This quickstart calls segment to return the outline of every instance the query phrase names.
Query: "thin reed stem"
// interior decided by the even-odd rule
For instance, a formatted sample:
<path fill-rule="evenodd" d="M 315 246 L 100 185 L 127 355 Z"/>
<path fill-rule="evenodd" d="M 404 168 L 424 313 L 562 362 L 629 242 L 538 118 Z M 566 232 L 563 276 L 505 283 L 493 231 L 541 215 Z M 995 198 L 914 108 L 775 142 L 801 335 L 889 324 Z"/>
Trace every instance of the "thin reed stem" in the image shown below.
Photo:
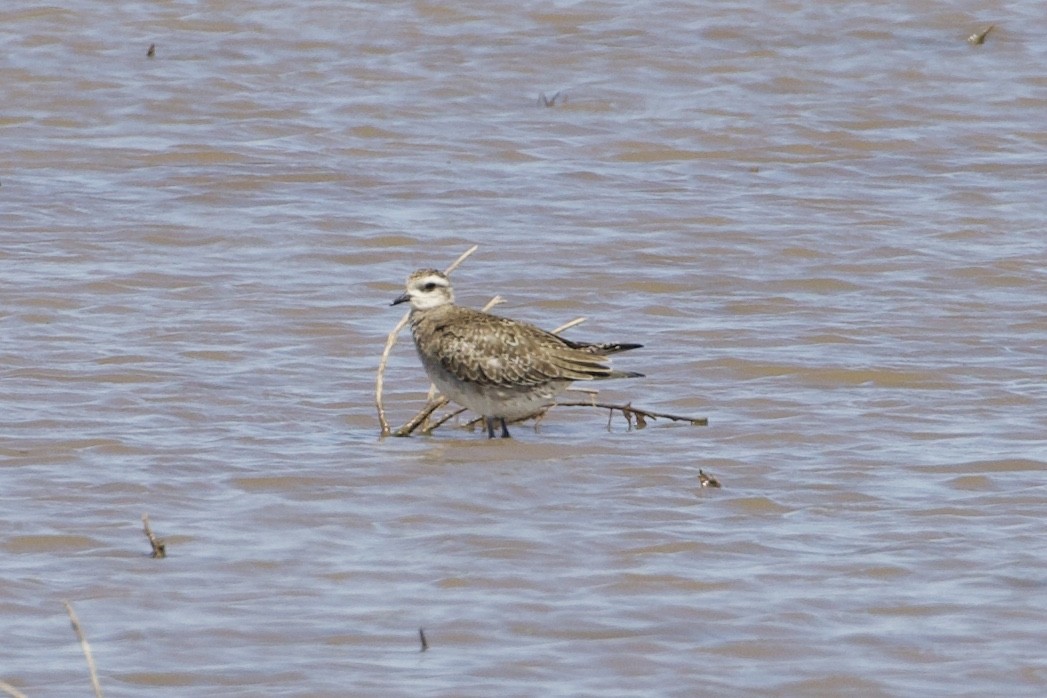
<path fill-rule="evenodd" d="M 94 692 L 95 698 L 103 698 L 103 695 L 91 649 L 88 643 L 77 616 L 71 605 L 68 601 L 63 601 L 65 607 L 73 628 L 78 638 L 88 666 L 91 681 Z"/>
<path fill-rule="evenodd" d="M 2 691 L 13 698 L 29 698 L 26 695 L 13 686 L 6 682 L 0 680 L 0 691 Z"/>

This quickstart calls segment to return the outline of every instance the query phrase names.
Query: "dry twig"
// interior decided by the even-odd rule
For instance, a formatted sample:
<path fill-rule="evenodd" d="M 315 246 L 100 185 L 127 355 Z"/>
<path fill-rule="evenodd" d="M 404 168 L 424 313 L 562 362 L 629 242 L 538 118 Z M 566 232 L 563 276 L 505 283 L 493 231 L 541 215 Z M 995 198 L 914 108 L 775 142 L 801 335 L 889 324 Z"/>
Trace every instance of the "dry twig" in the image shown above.
<path fill-rule="evenodd" d="M 539 94 L 539 104 L 540 104 L 546 107 L 554 107 L 558 98 L 561 96 L 561 92 L 558 91 L 550 97 L 552 98 L 546 97 L 544 91 Z M 566 101 L 566 96 L 564 96 L 564 101 Z"/>
<path fill-rule="evenodd" d="M 424 628 L 419 628 L 419 634 L 421 646 L 420 651 L 423 652 L 427 651 L 429 649 L 429 645 L 424 632 Z"/>
<path fill-rule="evenodd" d="M 448 404 L 449 400 L 446 397 L 440 396 L 430 400 L 425 407 L 408 422 L 396 430 L 392 435 L 399 436 L 408 436 L 416 430 L 421 424 L 425 423 L 428 419 L 435 411 Z M 427 427 L 431 429 L 436 427 Z"/>
<path fill-rule="evenodd" d="M 566 330 L 581 324 L 587 319 L 583 317 L 578 317 L 559 326 L 551 331 L 552 334 L 559 334 Z"/>
<path fill-rule="evenodd" d="M 152 550 L 151 558 L 166 558 L 166 544 L 164 540 L 156 537 L 151 528 L 148 515 L 143 513 L 142 518 L 145 534 L 151 544 Z"/>
<path fill-rule="evenodd" d="M 693 426 L 708 426 L 708 419 L 703 417 L 694 417 L 655 412 L 635 407 L 630 404 L 615 404 L 598 402 L 594 399 L 587 401 L 557 402 L 531 415 L 510 421 L 511 425 L 535 419 L 537 425 L 553 407 L 591 407 L 608 410 L 608 431 L 611 427 L 611 421 L 615 411 L 621 412 L 629 424 L 629 428 L 641 429 L 647 427 L 647 420 L 667 419 L 671 421 L 687 422 Z M 428 434 L 454 417 L 466 412 L 466 408 L 461 408 L 446 415 L 422 432 Z M 467 422 L 464 426 L 471 429 L 482 423 L 483 417 L 477 417 Z M 409 424 L 401 428 L 405 432 L 396 434 L 406 436 L 416 429 L 417 425 L 407 431 Z M 434 410 L 447 403 L 446 398 L 441 398 Z"/>
<path fill-rule="evenodd" d="M 983 45 L 988 37 L 989 33 L 993 30 L 995 25 L 991 25 L 982 31 L 974 33 L 968 37 L 967 41 L 973 45 Z"/>
<path fill-rule="evenodd" d="M 73 628 L 78 638 L 87 663 L 94 693 L 96 698 L 103 698 L 103 694 L 99 681 L 96 668 L 91 650 L 74 610 L 69 602 L 65 600 L 64 604 L 71 622 Z"/>
<path fill-rule="evenodd" d="M 26 695 L 13 686 L 3 681 L 0 681 L 0 690 L 6 693 L 13 698 L 29 698 Z"/>
<path fill-rule="evenodd" d="M 467 408 L 461 407 L 443 416 L 434 423 L 427 426 L 423 431 L 424 434 L 430 434 L 445 423 L 467 411 Z M 482 417 L 473 420 L 468 423 L 470 427 L 482 421 Z M 449 403 L 446 397 L 441 397 L 441 406 Z"/>
<path fill-rule="evenodd" d="M 631 429 L 634 425 L 638 430 L 647 426 L 646 420 L 668 419 L 672 421 L 687 422 L 693 426 L 708 426 L 708 419 L 704 417 L 692 417 L 656 412 L 635 407 L 630 404 L 615 404 L 590 401 L 576 401 L 574 402 L 558 402 L 550 407 L 593 407 L 610 410 L 609 417 L 616 411 L 621 412 L 628 422 Z"/>

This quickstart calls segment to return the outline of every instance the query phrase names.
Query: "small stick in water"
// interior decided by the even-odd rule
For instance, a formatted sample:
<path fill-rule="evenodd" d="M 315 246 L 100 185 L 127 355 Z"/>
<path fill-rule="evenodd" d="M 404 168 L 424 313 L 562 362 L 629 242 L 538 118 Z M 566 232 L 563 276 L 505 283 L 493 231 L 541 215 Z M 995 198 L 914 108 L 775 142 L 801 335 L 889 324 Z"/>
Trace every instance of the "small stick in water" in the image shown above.
<path fill-rule="evenodd" d="M 424 628 L 419 627 L 419 634 L 421 645 L 420 651 L 423 652 L 427 651 L 429 647 L 424 631 Z"/>
<path fill-rule="evenodd" d="M 0 681 L 0 690 L 6 693 L 13 698 L 28 698 L 26 695 L 13 686 L 3 681 Z"/>
<path fill-rule="evenodd" d="M 988 35 L 993 29 L 995 25 L 990 25 L 981 32 L 977 32 L 969 36 L 967 40 L 973 45 L 983 45 L 985 42 Z"/>
<path fill-rule="evenodd" d="M 539 103 L 546 107 L 551 107 L 555 106 L 557 100 L 560 96 L 562 92 L 558 91 L 550 98 L 547 98 L 544 92 L 541 92 L 539 98 Z"/>
<path fill-rule="evenodd" d="M 148 514 L 143 514 L 142 519 L 144 527 L 144 531 L 152 547 L 152 552 L 151 557 L 156 558 L 166 558 L 166 545 L 163 540 L 156 537 L 151 528 L 149 521 Z"/>
<path fill-rule="evenodd" d="M 156 46 L 155 43 L 149 45 L 149 47 L 146 54 L 148 58 L 152 58 L 155 57 L 156 50 Z"/>
<path fill-rule="evenodd" d="M 569 407 L 593 407 L 621 412 L 632 425 L 632 420 L 637 419 L 637 428 L 642 428 L 647 425 L 646 419 L 655 420 L 661 418 L 681 422 L 688 422 L 693 426 L 708 426 L 708 419 L 704 417 L 698 417 L 684 416 L 650 411 L 635 407 L 630 404 L 614 404 L 591 401 L 587 402 L 579 401 L 571 402 L 557 402 L 552 406 Z"/>
<path fill-rule="evenodd" d="M 699 471 L 699 480 L 701 487 L 722 488 L 721 483 L 716 478 L 706 474 L 701 468 Z"/>
<path fill-rule="evenodd" d="M 103 698 L 102 690 L 98 679 L 97 672 L 92 653 L 89 645 L 83 632 L 78 619 L 70 603 L 66 600 L 64 604 L 71 622 L 73 628 L 78 638 L 87 663 L 94 693 L 96 698 Z"/>

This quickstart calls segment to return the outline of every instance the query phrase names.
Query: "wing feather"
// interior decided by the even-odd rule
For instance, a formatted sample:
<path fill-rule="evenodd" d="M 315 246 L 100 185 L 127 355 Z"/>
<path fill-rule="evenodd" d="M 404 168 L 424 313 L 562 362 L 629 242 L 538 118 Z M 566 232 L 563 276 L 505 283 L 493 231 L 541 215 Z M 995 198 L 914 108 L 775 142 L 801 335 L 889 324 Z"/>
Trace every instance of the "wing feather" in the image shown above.
<path fill-rule="evenodd" d="M 455 315 L 435 321 L 423 334 L 428 337 L 426 352 L 437 357 L 446 370 L 468 381 L 482 385 L 526 386 L 542 384 L 558 380 L 590 380 L 624 375 L 611 370 L 601 349 L 610 353 L 636 347 L 628 345 L 597 345 L 572 342 L 534 326 L 498 316 L 457 307 Z"/>

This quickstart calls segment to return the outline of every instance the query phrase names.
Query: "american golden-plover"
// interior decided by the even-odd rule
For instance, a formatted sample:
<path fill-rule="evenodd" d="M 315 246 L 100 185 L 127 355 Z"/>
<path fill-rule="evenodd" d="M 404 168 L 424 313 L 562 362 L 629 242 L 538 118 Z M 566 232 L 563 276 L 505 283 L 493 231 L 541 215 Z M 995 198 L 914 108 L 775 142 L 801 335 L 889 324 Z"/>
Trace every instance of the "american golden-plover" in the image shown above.
<path fill-rule="evenodd" d="M 608 343 L 595 344 L 571 341 L 527 323 L 455 305 L 451 283 L 446 275 L 436 269 L 420 269 L 407 278 L 405 292 L 393 301 L 392 305 L 407 302 L 411 305 L 410 322 L 416 349 L 429 378 L 445 397 L 483 416 L 489 438 L 495 437 L 494 424 L 500 422 L 502 438 L 510 437 L 505 421 L 530 416 L 549 404 L 574 381 L 643 376 L 639 373 L 611 370 L 606 355 L 639 348 L 640 344 Z"/>

